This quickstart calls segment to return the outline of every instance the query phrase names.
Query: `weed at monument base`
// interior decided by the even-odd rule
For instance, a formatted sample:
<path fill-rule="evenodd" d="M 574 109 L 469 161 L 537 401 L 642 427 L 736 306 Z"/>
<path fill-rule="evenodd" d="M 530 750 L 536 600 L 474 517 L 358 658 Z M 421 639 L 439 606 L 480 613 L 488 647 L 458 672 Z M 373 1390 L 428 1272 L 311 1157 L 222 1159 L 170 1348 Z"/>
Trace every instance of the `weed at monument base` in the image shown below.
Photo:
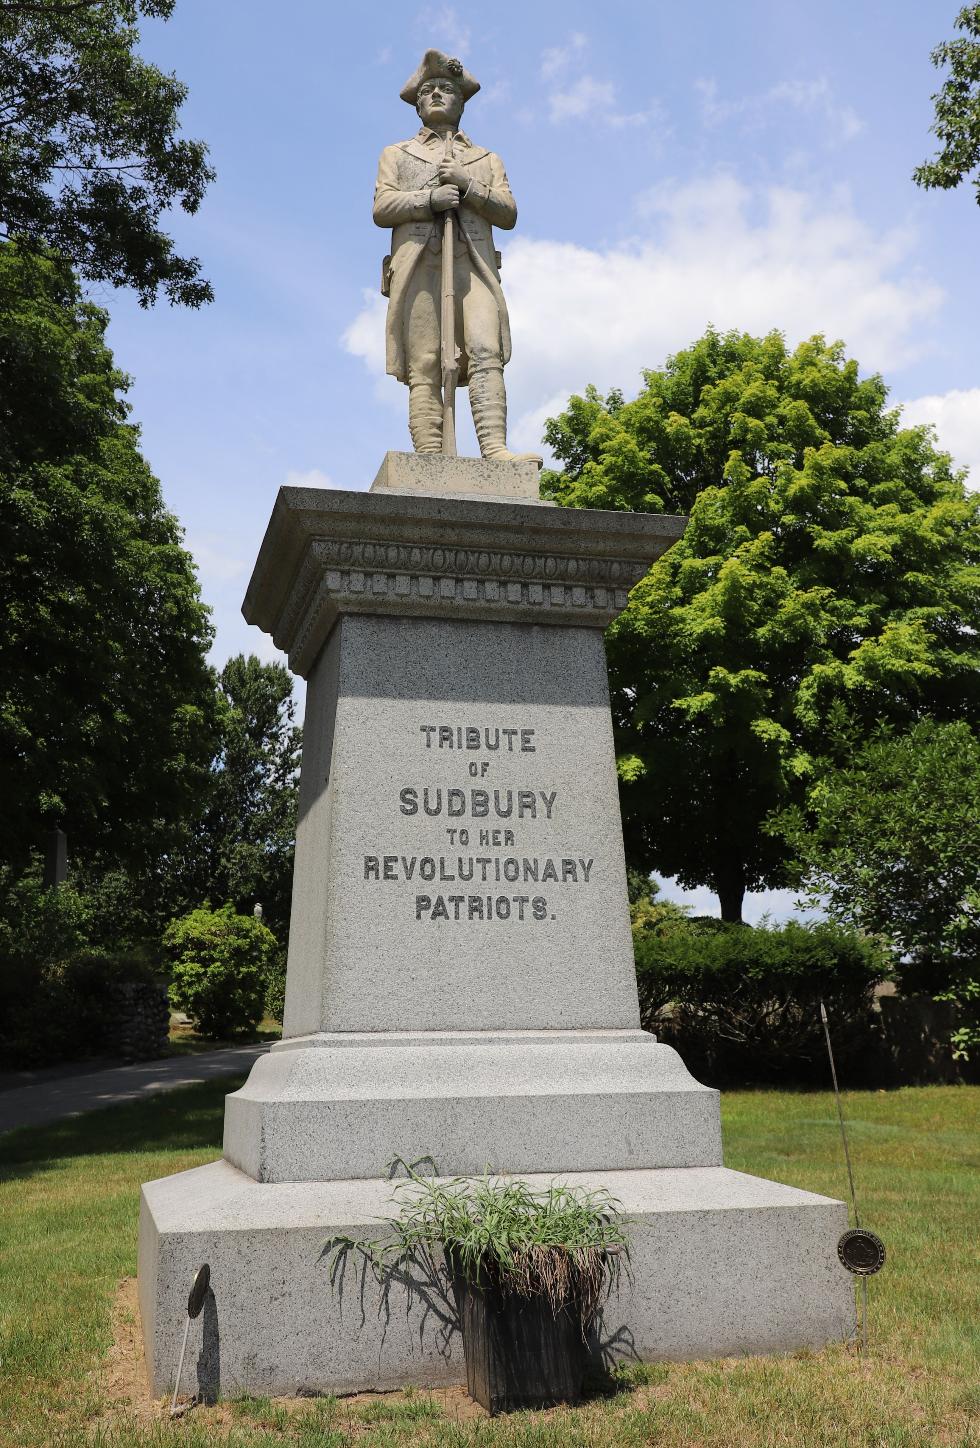
<path fill-rule="evenodd" d="M 408 1164 L 398 1158 L 389 1168 L 389 1176 L 401 1166 L 408 1177 L 395 1186 L 396 1215 L 380 1219 L 389 1232 L 378 1239 L 333 1236 L 324 1245 L 332 1288 L 340 1290 L 344 1263 L 352 1251 L 366 1260 L 382 1289 L 395 1277 L 417 1276 L 426 1283 L 445 1275 L 453 1292 L 466 1361 L 468 1392 L 492 1414 L 578 1401 L 589 1360 L 589 1340 L 603 1297 L 617 1285 L 622 1270 L 629 1271 L 629 1241 L 619 1202 L 603 1189 L 592 1191 L 555 1184 L 537 1192 L 520 1180 L 490 1176 L 440 1181 L 431 1157 Z M 421 1175 L 423 1165 L 431 1168 L 433 1176 Z"/>

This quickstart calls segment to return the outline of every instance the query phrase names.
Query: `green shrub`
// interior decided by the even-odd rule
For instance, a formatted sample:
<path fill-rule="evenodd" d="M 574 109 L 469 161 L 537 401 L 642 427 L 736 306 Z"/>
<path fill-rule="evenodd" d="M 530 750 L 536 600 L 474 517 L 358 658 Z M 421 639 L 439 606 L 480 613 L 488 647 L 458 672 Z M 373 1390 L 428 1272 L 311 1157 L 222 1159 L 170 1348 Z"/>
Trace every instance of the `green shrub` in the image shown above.
<path fill-rule="evenodd" d="M 629 1265 L 629 1220 L 622 1215 L 621 1203 L 602 1186 L 593 1189 L 557 1183 L 536 1191 L 525 1182 L 491 1176 L 437 1180 L 415 1170 L 424 1164 L 437 1169 L 430 1157 L 410 1164 L 397 1157 L 388 1170 L 401 1166 L 407 1171 L 408 1181 L 399 1181 L 392 1193 L 398 1212 L 381 1220 L 387 1234 L 376 1239 L 335 1236 L 323 1243 L 333 1287 L 342 1286 L 346 1260 L 353 1251 L 366 1259 L 382 1288 L 391 1277 L 403 1281 L 417 1271 L 430 1283 L 438 1270 L 432 1253 L 444 1251 L 452 1271 L 475 1288 L 528 1299 L 544 1297 L 556 1318 L 562 1311 L 578 1316 L 584 1341 L 598 1311 L 603 1291 L 618 1282 L 622 1263 Z"/>
<path fill-rule="evenodd" d="M 6 870 L 0 871 L 0 1045 L 5 1063 L 17 1070 L 100 1054 L 114 1054 L 117 1049 L 117 1014 L 114 999 L 115 987 L 128 982 L 160 979 L 153 953 L 137 947 L 117 951 L 92 947 L 93 919 L 98 914 L 100 928 L 108 939 L 112 921 L 99 912 L 88 895 L 67 883 L 56 889 L 44 889 L 38 862 L 18 878 Z"/>
<path fill-rule="evenodd" d="M 664 929 L 634 928 L 634 946 L 643 1025 L 677 1048 L 693 1073 L 711 1084 L 825 1084 L 828 1072 L 826 1049 L 819 1017 L 819 1000 L 825 1001 L 840 1072 L 851 1084 L 867 1081 L 878 1058 L 879 1030 L 873 1008 L 873 989 L 892 969 L 891 957 L 877 941 L 827 922 L 807 924 L 792 921 L 780 927 L 725 924 L 718 920 L 696 919 Z"/>
<path fill-rule="evenodd" d="M 265 1007 L 266 1014 L 279 1023 L 283 1023 L 285 997 L 286 975 L 285 951 L 279 950 L 269 972 L 266 986 Z"/>
<path fill-rule="evenodd" d="M 655 881 L 649 880 L 643 893 L 634 892 L 630 901 L 630 917 L 634 933 L 665 935 L 686 927 L 690 922 L 690 907 L 662 897 L 660 888 Z"/>
<path fill-rule="evenodd" d="M 255 915 L 238 915 L 230 903 L 216 911 L 204 906 L 169 924 L 162 941 L 172 960 L 171 1003 L 188 1014 L 200 1032 L 213 1040 L 253 1031 L 263 1017 L 269 979 L 277 954 L 277 942 L 269 929 Z"/>

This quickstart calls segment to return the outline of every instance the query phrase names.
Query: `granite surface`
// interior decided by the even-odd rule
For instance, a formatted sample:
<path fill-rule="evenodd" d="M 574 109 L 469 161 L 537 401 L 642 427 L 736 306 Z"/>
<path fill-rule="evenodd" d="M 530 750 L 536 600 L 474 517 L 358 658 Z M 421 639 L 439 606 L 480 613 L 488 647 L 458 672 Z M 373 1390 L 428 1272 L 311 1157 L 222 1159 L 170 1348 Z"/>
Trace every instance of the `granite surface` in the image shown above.
<path fill-rule="evenodd" d="M 396 1156 L 410 1161 L 429 1155 L 446 1175 L 477 1175 L 488 1167 L 503 1172 L 621 1169 L 720 1165 L 722 1161 L 718 1093 L 694 1081 L 676 1052 L 642 1031 L 472 1033 L 352 1033 L 286 1040 L 272 1050 L 226 1103 L 224 1158 L 261 1182 L 371 1178 L 382 1174 Z"/>
<path fill-rule="evenodd" d="M 326 641 L 341 616 L 363 614 L 402 618 L 416 617 L 603 628 L 626 606 L 629 591 L 684 530 L 687 519 L 680 517 L 542 507 L 535 503 L 285 487 L 279 493 L 243 604 L 245 620 L 262 628 L 288 654 L 291 668 L 308 678 Z"/>
<path fill-rule="evenodd" d="M 312 672 L 307 699 L 284 1026 L 286 1036 L 328 1031 L 636 1028 L 639 1022 L 613 742 L 602 637 L 596 630 L 345 615 Z"/>
<path fill-rule="evenodd" d="M 213 1287 L 193 1334 L 182 1390 L 261 1393 L 340 1392 L 464 1380 L 453 1305 L 441 1281 L 396 1280 L 383 1300 L 371 1278 L 352 1270 L 331 1291 L 323 1244 L 334 1233 L 376 1235 L 393 1187 L 379 1178 L 393 1156 L 435 1155 L 441 1170 L 470 1175 L 489 1168 L 611 1189 L 632 1219 L 634 1283 L 606 1308 L 597 1354 L 643 1360 L 815 1348 L 853 1332 L 853 1287 L 835 1252 L 848 1215 L 843 1204 L 723 1169 L 717 1093 L 693 1080 L 676 1054 L 640 1030 L 602 629 L 625 607 L 629 590 L 685 528 L 684 518 L 569 510 L 486 496 L 451 496 L 503 465 L 437 460 L 443 495 L 399 492 L 398 479 L 434 477 L 434 465 L 387 460 L 381 476 L 397 485 L 369 493 L 281 489 L 243 607 L 308 679 L 283 1039 L 227 1102 L 224 1160 L 143 1187 L 139 1277 L 144 1339 L 156 1393 L 171 1387 L 187 1293 L 197 1266 L 209 1261 Z M 518 464 L 513 487 L 529 485 Z"/>
<path fill-rule="evenodd" d="M 535 461 L 507 461 L 479 458 L 451 458 L 439 453 L 412 453 L 388 451 L 371 487 L 371 493 L 386 492 L 413 494 L 419 496 L 443 496 L 480 499 L 517 500 L 548 507 L 556 505 L 539 497 L 540 467 Z"/>
<path fill-rule="evenodd" d="M 223 1160 L 143 1186 L 139 1246 L 140 1295 L 152 1389 L 159 1396 L 172 1388 L 190 1283 L 199 1264 L 210 1263 L 212 1292 L 192 1332 L 180 1391 L 267 1394 L 391 1389 L 411 1383 L 429 1387 L 465 1381 L 454 1300 L 444 1280 L 410 1273 L 382 1298 L 373 1278 L 350 1262 L 340 1296 L 331 1291 L 323 1243 L 334 1234 L 377 1236 L 379 1218 L 392 1210 L 392 1182 L 383 1180 L 269 1185 L 256 1183 Z M 851 1337 L 855 1327 L 852 1280 L 836 1258 L 836 1240 L 848 1221 L 843 1203 L 714 1166 L 645 1172 L 562 1173 L 561 1180 L 588 1188 L 604 1186 L 617 1196 L 631 1219 L 633 1281 L 606 1303 L 594 1352 L 597 1361 L 691 1359 L 815 1348 Z M 528 1176 L 535 1187 L 546 1186 L 550 1176 Z"/>

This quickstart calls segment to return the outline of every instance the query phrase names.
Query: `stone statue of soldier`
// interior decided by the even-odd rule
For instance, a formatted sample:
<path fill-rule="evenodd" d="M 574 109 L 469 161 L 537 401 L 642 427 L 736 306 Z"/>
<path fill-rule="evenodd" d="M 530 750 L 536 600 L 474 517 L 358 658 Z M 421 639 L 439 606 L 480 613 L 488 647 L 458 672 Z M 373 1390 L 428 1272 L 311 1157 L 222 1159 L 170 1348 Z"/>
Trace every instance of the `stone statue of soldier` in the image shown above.
<path fill-rule="evenodd" d="M 423 124 L 415 137 L 388 147 L 381 154 L 372 215 L 376 225 L 392 229 L 391 255 L 382 287 L 389 297 L 386 332 L 386 370 L 409 387 L 409 428 L 416 453 L 437 453 L 443 450 L 443 405 L 441 351 L 442 257 L 445 212 L 454 213 L 453 285 L 459 385 L 468 385 L 475 429 L 484 459 L 542 461 L 533 454 L 513 454 L 506 446 L 506 401 L 503 370 L 511 355 L 509 319 L 499 277 L 499 260 L 493 244 L 493 225 L 509 230 L 516 224 L 516 207 L 500 158 L 458 130 L 465 103 L 480 89 L 479 82 L 455 59 L 431 48 L 399 95 L 416 109 Z M 451 158 L 446 152 L 447 133 L 453 136 Z"/>

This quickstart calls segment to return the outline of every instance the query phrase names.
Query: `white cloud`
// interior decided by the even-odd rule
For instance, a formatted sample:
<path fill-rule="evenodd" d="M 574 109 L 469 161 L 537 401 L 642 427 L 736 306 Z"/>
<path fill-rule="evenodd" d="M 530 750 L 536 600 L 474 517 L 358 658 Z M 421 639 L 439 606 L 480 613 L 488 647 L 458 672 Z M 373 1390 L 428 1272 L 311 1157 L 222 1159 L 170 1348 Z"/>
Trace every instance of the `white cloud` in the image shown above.
<path fill-rule="evenodd" d="M 512 85 L 508 79 L 500 78 L 482 86 L 480 93 L 480 104 L 481 112 L 489 105 L 502 104 L 510 99 L 512 91 Z"/>
<path fill-rule="evenodd" d="M 612 108 L 615 97 L 613 83 L 596 81 L 591 75 L 584 75 L 570 85 L 567 90 L 552 92 L 549 96 L 549 116 L 554 123 L 568 119 L 588 115 L 597 109 L 606 111 Z"/>
<path fill-rule="evenodd" d="M 373 396 L 388 411 L 396 415 L 407 416 L 407 404 L 406 395 L 401 384 L 386 374 L 386 344 L 385 331 L 387 300 L 374 290 L 362 289 L 362 309 L 342 334 L 340 342 L 346 352 L 361 359 L 374 379 Z"/>
<path fill-rule="evenodd" d="M 733 103 L 718 101 L 718 84 L 713 78 L 702 78 L 694 80 L 694 88 L 700 99 L 702 118 L 706 125 L 719 124 L 734 113 Z"/>
<path fill-rule="evenodd" d="M 646 110 L 627 113 L 613 111 L 600 118 L 614 130 L 656 124 L 658 128 L 658 143 L 661 144 L 673 134 L 673 128 L 666 123 L 666 112 L 661 102 L 654 97 Z"/>
<path fill-rule="evenodd" d="M 342 335 L 341 342 L 347 352 L 362 359 L 371 372 L 383 374 L 385 369 L 386 352 L 385 335 L 385 321 L 387 309 L 387 300 L 374 290 L 362 289 L 362 308 Z"/>
<path fill-rule="evenodd" d="M 210 609 L 215 635 L 209 654 L 210 662 L 220 668 L 233 655 L 239 653 L 255 653 L 261 660 L 284 662 L 284 655 L 276 649 L 269 636 L 246 624 L 241 613 L 241 602 L 252 563 L 228 551 L 226 535 L 218 533 L 192 533 L 187 536 L 186 545 L 197 565 L 202 597 Z M 234 538 L 235 543 L 245 543 L 245 538 Z M 310 476 L 296 474 L 287 480 Z"/>
<path fill-rule="evenodd" d="M 469 50 L 471 33 L 468 27 L 462 24 L 451 5 L 446 4 L 437 9 L 423 8 L 416 17 L 415 28 L 427 48 L 434 46 L 443 50 L 454 56 L 463 57 Z"/>
<path fill-rule="evenodd" d="M 216 534 L 190 535 L 186 541 L 186 547 L 193 557 L 203 580 L 209 584 L 223 584 L 231 582 L 240 577 L 248 566 L 245 560 L 231 555 L 221 548 L 222 536 Z"/>
<path fill-rule="evenodd" d="M 663 122 L 664 111 L 660 102 L 654 99 L 647 110 L 632 112 L 622 112 L 615 109 L 616 87 L 610 82 L 596 80 L 592 75 L 586 74 L 571 83 L 565 91 L 551 91 L 548 97 L 549 119 L 558 124 L 571 119 L 587 117 L 592 124 L 603 124 L 615 129 L 643 125 L 655 120 Z"/>
<path fill-rule="evenodd" d="M 584 34 L 576 32 L 571 35 L 565 45 L 547 49 L 542 56 L 540 72 L 542 78 L 548 80 L 553 79 L 568 67 L 571 61 L 587 48 L 587 39 Z"/>
<path fill-rule="evenodd" d="M 273 645 L 271 637 L 256 626 L 246 624 L 236 601 L 219 601 L 213 603 L 213 622 L 215 626 L 215 639 L 209 654 L 210 661 L 219 668 L 231 657 L 237 653 L 254 654 L 263 662 L 287 663 L 287 656 Z M 294 694 L 298 700 L 300 719 L 302 716 L 306 682 L 294 676 Z"/>
<path fill-rule="evenodd" d="M 969 468 L 968 486 L 974 489 L 980 488 L 980 386 L 970 389 L 955 389 L 946 393 L 919 397 L 903 404 L 903 422 L 908 425 L 933 424 L 936 428 L 940 446 L 952 454 L 956 465 Z"/>
<path fill-rule="evenodd" d="M 772 88 L 765 99 L 775 107 L 790 105 L 804 112 L 817 113 L 828 123 L 833 140 L 851 140 L 864 129 L 864 122 L 851 106 L 838 100 L 825 76 L 812 81 L 787 81 L 779 83 Z"/>
<path fill-rule="evenodd" d="M 927 348 L 926 326 L 942 304 L 942 289 L 908 264 L 913 237 L 906 231 L 878 232 L 860 221 L 847 200 L 779 188 L 751 189 L 723 174 L 643 194 L 636 206 L 650 239 L 598 249 L 543 239 L 519 239 L 507 246 L 503 274 L 513 330 L 514 359 L 507 372 L 513 443 L 524 449 L 539 445 L 543 419 L 560 409 L 570 393 L 592 381 L 603 390 L 617 385 L 634 394 L 642 367 L 660 366 L 667 355 L 697 339 L 709 324 L 761 334 L 778 327 L 792 343 L 817 332 L 843 340 L 865 370 L 894 371 Z M 363 308 L 346 331 L 343 344 L 378 376 L 384 373 L 384 301 L 365 292 Z"/>
<path fill-rule="evenodd" d="M 738 121 L 744 129 L 753 129 L 768 124 L 783 124 L 788 109 L 814 117 L 821 123 L 825 139 L 835 144 L 852 139 L 864 129 L 864 123 L 852 106 L 839 100 L 827 78 L 823 76 L 807 80 L 786 80 L 778 82 L 761 94 L 729 100 L 720 98 L 717 83 L 714 79 L 699 79 L 694 84 L 700 97 L 702 116 L 705 124 L 711 127 Z"/>
<path fill-rule="evenodd" d="M 599 80 L 594 75 L 581 71 L 588 52 L 588 38 L 580 33 L 573 33 L 565 44 L 543 51 L 540 68 L 541 77 L 552 85 L 547 97 L 549 119 L 556 124 L 587 117 L 589 121 L 618 129 L 646 124 L 652 121 L 663 122 L 663 111 L 659 102 L 652 100 L 648 109 L 634 112 L 616 110 L 617 88 L 612 81 Z"/>
<path fill-rule="evenodd" d="M 317 468 L 306 470 L 288 470 L 284 482 L 284 486 L 311 488 L 330 488 L 334 486 L 328 474 Z"/>
<path fill-rule="evenodd" d="M 507 248 L 504 277 L 514 332 L 514 362 L 509 370 L 516 440 L 524 448 L 539 441 L 541 412 L 548 401 L 592 382 L 634 390 L 641 367 L 660 365 L 667 354 L 693 341 L 709 324 L 761 333 L 779 327 L 793 343 L 816 332 L 843 339 L 865 369 L 893 370 L 923 350 L 923 326 L 943 300 L 940 288 L 906 266 L 911 237 L 904 233 L 877 233 L 860 221 L 847 203 L 778 188 L 751 190 L 729 177 L 719 176 L 646 195 L 640 204 L 655 227 L 655 239 L 600 251 L 565 243 L 522 239 Z"/>

